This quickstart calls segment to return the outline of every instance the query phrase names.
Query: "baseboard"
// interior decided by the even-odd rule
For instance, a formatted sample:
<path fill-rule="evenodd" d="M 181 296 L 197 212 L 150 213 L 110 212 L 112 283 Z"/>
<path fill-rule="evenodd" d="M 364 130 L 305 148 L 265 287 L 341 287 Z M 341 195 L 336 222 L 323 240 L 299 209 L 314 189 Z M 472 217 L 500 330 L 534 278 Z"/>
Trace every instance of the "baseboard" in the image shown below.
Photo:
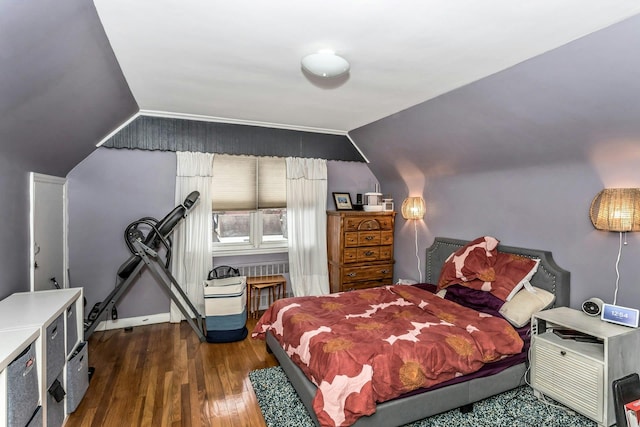
<path fill-rule="evenodd" d="M 111 320 L 101 321 L 96 328 L 95 331 L 100 331 L 124 328 L 126 327 L 130 327 L 169 322 L 170 320 L 170 313 L 161 313 L 152 315 L 117 319 L 118 320 Z"/>

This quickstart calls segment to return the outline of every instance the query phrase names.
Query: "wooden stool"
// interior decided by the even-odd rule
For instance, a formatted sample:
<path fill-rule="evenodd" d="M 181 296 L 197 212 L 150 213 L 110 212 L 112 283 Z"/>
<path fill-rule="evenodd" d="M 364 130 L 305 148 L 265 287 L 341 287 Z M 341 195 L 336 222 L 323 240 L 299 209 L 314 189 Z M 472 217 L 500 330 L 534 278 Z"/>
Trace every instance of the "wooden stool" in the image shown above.
<path fill-rule="evenodd" d="M 271 276 L 251 276 L 247 277 L 248 298 L 247 298 L 249 313 L 251 317 L 257 318 L 260 306 L 261 294 L 262 289 L 268 289 L 268 304 L 271 305 L 276 300 L 286 296 L 286 278 L 282 275 L 273 275 Z M 253 292 L 257 290 L 257 294 Z"/>

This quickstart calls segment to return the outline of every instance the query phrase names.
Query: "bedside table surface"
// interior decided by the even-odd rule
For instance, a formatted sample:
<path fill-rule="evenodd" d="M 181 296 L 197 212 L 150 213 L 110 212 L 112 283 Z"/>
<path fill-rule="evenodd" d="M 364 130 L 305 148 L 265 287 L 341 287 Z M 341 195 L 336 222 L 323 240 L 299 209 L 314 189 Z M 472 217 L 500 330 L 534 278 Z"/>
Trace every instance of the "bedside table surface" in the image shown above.
<path fill-rule="evenodd" d="M 589 316 L 581 311 L 565 307 L 558 307 L 551 309 L 542 311 L 534 314 L 534 317 L 560 326 L 577 330 L 599 338 L 608 338 L 631 333 L 635 333 L 638 329 L 609 323 L 601 320 L 599 316 Z"/>

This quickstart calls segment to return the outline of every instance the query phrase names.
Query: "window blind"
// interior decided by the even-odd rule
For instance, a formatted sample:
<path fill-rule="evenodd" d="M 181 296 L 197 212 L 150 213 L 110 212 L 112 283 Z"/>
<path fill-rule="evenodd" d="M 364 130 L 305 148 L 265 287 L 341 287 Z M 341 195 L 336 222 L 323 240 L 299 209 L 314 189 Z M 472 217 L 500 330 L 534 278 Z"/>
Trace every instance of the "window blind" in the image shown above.
<path fill-rule="evenodd" d="M 213 186 L 212 209 L 216 211 L 236 211 L 286 207 L 286 167 L 284 158 L 245 156 L 239 156 L 215 154 L 213 164 Z"/>

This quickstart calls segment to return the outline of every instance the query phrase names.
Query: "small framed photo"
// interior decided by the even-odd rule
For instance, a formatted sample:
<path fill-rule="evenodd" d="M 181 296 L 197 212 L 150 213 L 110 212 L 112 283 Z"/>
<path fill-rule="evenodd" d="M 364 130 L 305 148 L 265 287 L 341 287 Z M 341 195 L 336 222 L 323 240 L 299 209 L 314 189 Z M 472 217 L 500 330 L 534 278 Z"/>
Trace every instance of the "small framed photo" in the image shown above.
<path fill-rule="evenodd" d="M 353 210 L 349 192 L 348 193 L 332 192 L 335 202 L 336 210 Z"/>

